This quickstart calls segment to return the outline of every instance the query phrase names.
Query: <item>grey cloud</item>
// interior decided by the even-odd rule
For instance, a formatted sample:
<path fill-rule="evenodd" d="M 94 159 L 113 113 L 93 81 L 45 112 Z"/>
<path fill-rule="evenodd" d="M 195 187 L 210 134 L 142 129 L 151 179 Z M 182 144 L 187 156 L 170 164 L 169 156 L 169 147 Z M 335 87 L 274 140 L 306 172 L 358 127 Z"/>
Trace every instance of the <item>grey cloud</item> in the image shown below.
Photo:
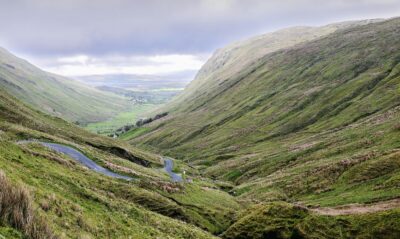
<path fill-rule="evenodd" d="M 191 54 L 202 52 L 209 52 L 232 41 L 279 28 L 297 25 L 319 25 L 335 21 L 395 16 L 400 14 L 400 2 L 396 0 L 334 0 L 330 1 L 312 0 L 280 0 L 276 1 L 254 0 L 138 0 L 56 0 L 0 0 L 0 20 L 2 24 L 0 31 L 0 43 L 18 52 L 34 55 L 69 55 L 82 53 L 91 55 L 118 54 L 168 54 L 172 53 Z"/>

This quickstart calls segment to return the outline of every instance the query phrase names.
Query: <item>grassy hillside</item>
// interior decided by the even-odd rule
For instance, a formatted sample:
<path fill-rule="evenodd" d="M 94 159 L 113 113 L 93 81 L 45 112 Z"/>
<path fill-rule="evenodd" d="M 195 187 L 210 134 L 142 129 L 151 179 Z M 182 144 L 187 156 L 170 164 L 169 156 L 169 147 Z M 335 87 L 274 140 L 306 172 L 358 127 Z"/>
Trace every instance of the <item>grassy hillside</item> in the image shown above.
<path fill-rule="evenodd" d="M 308 207 L 333 206 L 355 203 L 370 203 L 400 197 L 399 181 L 400 175 L 400 33 L 400 18 L 383 21 L 354 23 L 343 25 L 338 30 L 311 36 L 304 40 L 288 41 L 305 30 L 304 36 L 308 36 L 307 28 L 288 30 L 293 35 L 285 39 L 290 43 L 272 47 L 264 42 L 254 49 L 268 48 L 255 57 L 251 49 L 254 39 L 248 44 L 240 43 L 218 51 L 201 70 L 196 79 L 168 109 L 170 113 L 167 117 L 128 133 L 124 137 L 134 144 L 140 144 L 145 148 L 156 150 L 180 159 L 199 169 L 205 176 L 230 181 L 236 186 L 230 191 L 241 199 L 251 200 L 256 203 L 281 200 L 298 203 Z M 389 211 L 386 216 L 389 220 L 376 227 L 388 232 L 393 225 L 388 221 L 400 218 L 397 211 Z M 375 219 L 363 217 L 347 218 L 347 227 L 356 230 L 350 221 L 355 220 L 364 226 L 377 221 L 378 213 Z M 224 234 L 229 238 L 233 237 L 249 230 L 240 226 L 243 231 Z M 280 37 L 281 32 L 259 38 Z M 318 32 L 326 28 L 314 29 Z M 256 220 L 256 215 L 249 220 Z"/>
<path fill-rule="evenodd" d="M 0 86 L 14 96 L 36 108 L 55 116 L 58 116 L 73 121 L 84 123 L 102 121 L 107 119 L 120 112 L 130 110 L 131 104 L 127 98 L 121 97 L 113 94 L 100 91 L 70 79 L 45 72 L 32 65 L 26 61 L 16 57 L 4 49 L 0 48 Z"/>
<path fill-rule="evenodd" d="M 4 91 L 0 91 L 0 234 L 8 238 L 197 238 L 215 238 L 211 233 L 217 234 L 226 229 L 232 222 L 234 215 L 241 207 L 230 195 L 217 189 L 213 182 L 195 176 L 194 169 L 186 169 L 193 182 L 189 184 L 179 184 L 171 183 L 167 174 L 161 170 L 162 164 L 159 156 L 136 149 L 124 142 L 90 133 L 56 117 L 49 116 L 24 105 Z M 136 178 L 138 180 L 128 181 L 112 178 L 89 170 L 67 156 L 48 149 L 36 143 L 20 144 L 16 142 L 27 139 L 36 139 L 47 142 L 55 142 L 76 148 L 100 165 L 113 171 Z M 187 166 L 179 165 L 183 170 Z"/>
<path fill-rule="evenodd" d="M 224 89 L 227 83 L 234 83 L 238 76 L 244 76 L 243 72 L 251 68 L 265 57 L 266 55 L 279 50 L 291 47 L 298 44 L 317 39 L 332 33 L 338 30 L 348 28 L 354 26 L 364 25 L 373 22 L 378 22 L 381 20 L 366 20 L 364 21 L 354 21 L 332 24 L 320 27 L 293 27 L 254 37 L 247 40 L 236 42 L 216 51 L 213 55 L 199 71 L 194 79 L 185 90 L 184 92 L 167 106 L 164 109 L 174 110 L 184 112 L 189 104 L 182 104 L 187 101 L 201 101 L 201 97 L 208 97 L 211 92 L 220 88 Z"/>

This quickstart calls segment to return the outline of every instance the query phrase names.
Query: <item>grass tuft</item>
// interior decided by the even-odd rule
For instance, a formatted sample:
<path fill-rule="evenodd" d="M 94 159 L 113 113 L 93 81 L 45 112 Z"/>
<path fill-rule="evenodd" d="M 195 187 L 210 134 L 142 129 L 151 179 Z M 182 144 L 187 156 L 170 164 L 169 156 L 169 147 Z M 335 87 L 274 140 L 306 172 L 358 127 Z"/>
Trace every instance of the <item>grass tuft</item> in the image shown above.
<path fill-rule="evenodd" d="M 23 232 L 28 238 L 37 239 L 47 239 L 56 238 L 43 218 L 37 215 L 32 205 L 31 198 L 27 189 L 21 186 L 13 185 L 7 178 L 4 173 L 0 171 L 0 222 L 4 225 L 9 225 Z"/>

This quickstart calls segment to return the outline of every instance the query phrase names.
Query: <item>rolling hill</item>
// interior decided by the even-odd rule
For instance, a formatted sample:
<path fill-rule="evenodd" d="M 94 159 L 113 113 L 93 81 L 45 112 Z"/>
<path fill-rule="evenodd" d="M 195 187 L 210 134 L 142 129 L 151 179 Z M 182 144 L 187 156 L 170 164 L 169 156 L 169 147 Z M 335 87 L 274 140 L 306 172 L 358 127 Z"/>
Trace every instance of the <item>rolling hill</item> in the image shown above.
<path fill-rule="evenodd" d="M 307 218 L 301 208 L 345 206 L 356 203 L 366 204 L 399 198 L 400 152 L 400 18 L 384 20 L 355 22 L 329 25 L 321 28 L 296 28 L 280 31 L 237 43 L 217 51 L 199 72 L 196 78 L 185 90 L 183 94 L 161 111 L 169 111 L 168 116 L 127 133 L 124 137 L 133 144 L 178 158 L 197 168 L 207 177 L 229 181 L 235 185 L 229 191 L 242 200 L 250 200 L 257 204 L 275 201 L 285 201 L 300 205 L 297 209 L 283 204 L 256 207 L 244 214 L 224 235 L 228 238 L 262 238 L 268 235 L 280 238 L 289 238 L 293 235 L 314 238 L 336 238 L 340 237 L 353 238 L 357 235 L 374 235 L 378 238 L 396 238 L 400 232 L 394 228 L 388 229 L 390 221 L 399 219 L 399 209 L 394 209 L 382 214 L 372 213 L 358 218 L 356 224 L 353 217 L 342 217 L 343 224 L 333 219 L 307 219 L 282 225 L 286 218 Z M 334 230 L 330 231 L 326 228 L 320 234 L 307 231 L 313 223 L 325 227 L 328 220 Z M 382 220 L 381 224 L 375 224 L 372 220 Z M 280 226 L 287 229 L 269 230 Z M 311 225 L 303 225 L 306 220 Z M 359 231 L 368 230 L 366 234 Z"/>
<path fill-rule="evenodd" d="M 43 71 L 28 62 L 13 55 L 4 49 L 0 47 L 0 86 L 12 95 L 28 104 L 49 114 L 73 121 L 77 121 L 83 124 L 90 122 L 104 121 L 118 113 L 129 110 L 131 105 L 127 98 L 122 97 L 95 89 L 73 80 Z"/>

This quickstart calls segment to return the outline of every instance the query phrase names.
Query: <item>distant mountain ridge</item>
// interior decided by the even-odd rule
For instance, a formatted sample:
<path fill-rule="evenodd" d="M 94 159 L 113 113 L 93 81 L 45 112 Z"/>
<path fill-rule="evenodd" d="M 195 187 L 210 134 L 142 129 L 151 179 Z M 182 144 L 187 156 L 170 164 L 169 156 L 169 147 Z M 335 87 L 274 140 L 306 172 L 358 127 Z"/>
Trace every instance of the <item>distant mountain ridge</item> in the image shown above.
<path fill-rule="evenodd" d="M 3 48 L 0 48 L 0 86 L 5 89 L 11 94 L 28 104 L 49 114 L 67 119 L 71 121 L 78 121 L 83 123 L 100 121 L 111 117 L 118 113 L 129 109 L 130 104 L 127 98 L 104 92 L 95 89 L 73 80 L 67 78 L 43 71 L 28 62 L 13 55 Z"/>

